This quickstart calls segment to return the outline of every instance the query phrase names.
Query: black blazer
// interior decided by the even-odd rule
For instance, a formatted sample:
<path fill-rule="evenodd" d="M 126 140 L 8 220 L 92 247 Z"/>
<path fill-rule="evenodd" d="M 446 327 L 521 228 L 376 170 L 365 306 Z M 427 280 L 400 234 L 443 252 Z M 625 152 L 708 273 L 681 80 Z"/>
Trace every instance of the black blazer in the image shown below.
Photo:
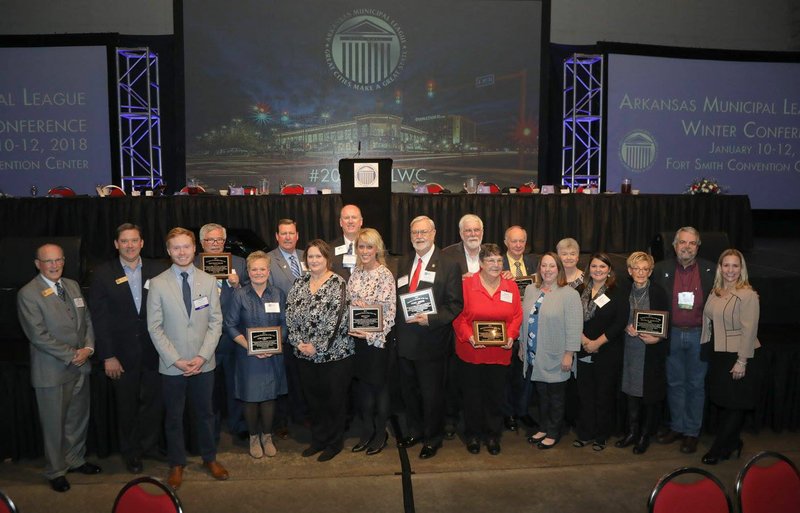
<path fill-rule="evenodd" d="M 339 275 L 347 282 L 351 275 L 350 269 L 343 266 L 343 258 L 344 254 L 335 255 L 335 248 L 344 244 L 345 242 L 343 235 L 338 237 L 338 238 L 328 243 L 330 247 L 331 255 L 331 265 L 332 271 Z M 356 255 L 356 245 L 354 241 L 353 254 Z"/>
<path fill-rule="evenodd" d="M 604 334 L 609 341 L 600 347 L 597 353 L 592 354 L 593 363 L 609 363 L 615 365 L 622 362 L 624 330 L 627 325 L 629 316 L 629 297 L 630 289 L 623 283 L 617 281 L 616 286 L 605 294 L 611 300 L 602 307 L 596 307 L 594 317 L 584 322 L 583 333 L 587 338 L 594 340 Z M 577 291 L 582 294 L 586 287 L 591 287 L 591 278 L 588 283 L 582 284 Z M 579 358 L 589 355 L 582 348 L 579 354 Z"/>
<path fill-rule="evenodd" d="M 462 280 L 458 265 L 443 254 L 438 248 L 434 248 L 434 252 L 425 270 L 436 273 L 433 285 L 420 279 L 417 290 L 432 288 L 438 314 L 428 316 L 429 326 L 406 323 L 400 301 L 400 295 L 408 293 L 409 283 L 405 284 L 397 289 L 397 314 L 396 323 L 399 355 L 410 360 L 426 360 L 444 357 L 452 351 L 453 340 L 451 324 L 463 308 Z M 418 256 L 414 253 L 400 264 L 397 274 L 400 278 L 407 277 L 410 283 L 413 262 Z"/>
<path fill-rule="evenodd" d="M 461 275 L 469 272 L 466 257 L 463 241 L 458 243 L 448 246 L 442 250 L 442 253 L 449 259 L 457 264 L 460 270 Z"/>
<path fill-rule="evenodd" d="M 118 256 L 112 260 L 104 263 L 94 270 L 89 292 L 90 309 L 96 337 L 96 356 L 101 362 L 115 356 L 126 370 L 158 370 L 158 354 L 148 332 L 147 325 L 147 310 L 146 306 L 148 290 L 145 286 L 149 280 L 164 271 L 165 265 L 161 262 L 142 258 L 142 301 L 140 311 L 136 311 L 135 304 L 127 281 L 117 282 L 126 275 Z"/>
<path fill-rule="evenodd" d="M 526 269 L 527 275 L 534 275 L 537 271 L 537 261 L 535 256 L 530 253 L 526 253 L 528 254 L 523 254 L 522 259 L 524 263 Z M 503 269 L 511 271 L 513 276 L 515 269 L 511 269 L 509 259 L 507 251 L 503 257 Z"/>

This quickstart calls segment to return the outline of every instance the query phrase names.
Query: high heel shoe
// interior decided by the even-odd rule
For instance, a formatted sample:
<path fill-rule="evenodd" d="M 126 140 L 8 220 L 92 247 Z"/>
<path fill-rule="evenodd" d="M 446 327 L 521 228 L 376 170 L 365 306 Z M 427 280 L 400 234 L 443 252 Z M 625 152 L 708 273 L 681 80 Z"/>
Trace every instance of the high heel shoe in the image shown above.
<path fill-rule="evenodd" d="M 726 460 L 730 459 L 733 453 L 736 453 L 736 458 L 739 459 L 743 448 L 743 440 L 738 440 L 735 448 L 723 453 L 715 453 L 710 451 L 703 456 L 702 461 L 704 464 L 713 465 Z"/>
<path fill-rule="evenodd" d="M 367 439 L 363 439 L 363 437 L 357 444 L 352 447 L 351 451 L 355 453 L 360 452 L 366 450 L 374 437 L 374 434 L 372 438 Z"/>
<path fill-rule="evenodd" d="M 389 434 L 385 432 L 384 434 L 384 438 L 381 444 L 377 445 L 370 445 L 366 451 L 366 455 L 371 456 L 379 453 L 387 446 Z"/>
<path fill-rule="evenodd" d="M 618 448 L 625 448 L 631 445 L 635 442 L 638 435 L 636 432 L 631 431 L 622 438 L 615 442 L 614 446 Z"/>

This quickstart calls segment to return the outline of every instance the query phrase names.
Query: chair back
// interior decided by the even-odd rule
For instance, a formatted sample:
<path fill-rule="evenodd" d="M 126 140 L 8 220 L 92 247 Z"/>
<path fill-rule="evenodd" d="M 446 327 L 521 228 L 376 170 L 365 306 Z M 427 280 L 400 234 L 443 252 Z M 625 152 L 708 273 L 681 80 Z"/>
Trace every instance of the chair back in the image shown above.
<path fill-rule="evenodd" d="M 0 513 L 17 513 L 18 511 L 14 503 L 4 492 L 0 491 Z"/>
<path fill-rule="evenodd" d="M 656 484 L 650 495 L 648 506 L 648 513 L 732 513 L 732 502 L 721 482 L 712 474 L 702 469 L 693 467 L 684 467 L 675 470 L 662 477 Z"/>
<path fill-rule="evenodd" d="M 776 452 L 762 451 L 749 460 L 737 475 L 735 489 L 739 513 L 779 512 L 786 513 L 800 513 L 800 473 L 794 463 L 785 456 Z"/>
<path fill-rule="evenodd" d="M 171 488 L 160 480 L 149 476 L 143 476 L 135 479 L 127 483 L 121 490 L 115 500 L 112 513 L 182 513 L 182 506 L 180 500 Z"/>
<path fill-rule="evenodd" d="M 76 195 L 73 189 L 67 186 L 58 186 L 50 188 L 48 192 L 48 196 L 55 197 L 75 197 Z"/>

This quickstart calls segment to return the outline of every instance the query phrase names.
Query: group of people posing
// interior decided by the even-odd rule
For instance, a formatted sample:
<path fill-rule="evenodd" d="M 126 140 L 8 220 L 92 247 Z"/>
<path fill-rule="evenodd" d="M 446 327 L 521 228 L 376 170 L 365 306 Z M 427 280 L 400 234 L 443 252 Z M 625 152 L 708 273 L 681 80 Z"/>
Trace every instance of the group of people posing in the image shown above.
<path fill-rule="evenodd" d="M 350 450 L 375 456 L 388 444 L 387 420 L 393 411 L 389 393 L 398 380 L 404 421 L 397 436 L 397 447 L 421 446 L 419 458 L 431 459 L 463 418 L 463 438 L 468 452 L 500 454 L 502 432 L 528 426 L 528 442 L 543 450 L 555 447 L 567 430 L 565 416 L 571 401 L 577 402 L 573 446 L 604 450 L 616 428 L 616 404 L 620 389 L 627 398 L 627 433 L 613 444 L 642 455 L 659 429 L 665 396 L 669 406 L 669 429 L 657 436 L 660 443 L 679 442 L 682 453 L 695 453 L 703 420 L 707 371 L 709 399 L 722 409 L 714 441 L 702 462 L 713 464 L 743 449 L 740 435 L 744 414 L 756 402 L 758 297 L 749 284 L 745 259 L 737 249 L 725 250 L 716 264 L 697 258 L 701 235 L 692 227 L 679 228 L 673 241 L 676 257 L 655 264 L 651 255 L 637 250 L 627 258 L 627 275 L 617 274 L 607 253 L 592 253 L 584 270 L 578 268 L 580 247 L 569 237 L 537 259 L 527 252 L 527 232 L 518 225 L 505 230 L 504 249 L 483 241 L 483 222 L 470 213 L 459 220 L 460 242 L 440 250 L 435 244 L 436 224 L 424 215 L 410 221 L 412 255 L 400 260 L 394 273 L 388 269 L 384 242 L 376 230 L 362 227 L 363 218 L 357 206 L 345 205 L 339 217 L 343 235 L 330 243 L 315 238 L 299 250 L 296 222 L 287 218 L 277 222 L 276 250 L 232 257 L 228 276 L 216 278 L 200 270 L 194 232 L 174 227 L 166 236 L 169 269 L 141 257 L 142 229 L 130 223 L 119 226 L 114 243 L 120 255 L 94 271 L 87 299 L 76 282 L 62 277 L 65 260 L 61 247 L 48 243 L 38 248 L 34 263 L 40 273 L 18 293 L 19 318 L 31 345 L 31 370 L 45 442 L 46 474 L 54 491 L 68 491 L 67 472 L 99 473 L 100 467 L 84 460 L 89 411 L 89 360 L 100 362 L 115 389 L 121 453 L 130 472 L 142 472 L 142 459 L 155 453 L 163 422 L 171 487 L 180 488 L 186 463 L 184 407 L 191 402 L 199 452 L 211 476 L 223 480 L 230 474 L 216 458 L 221 405 L 213 403 L 215 379 L 225 381 L 227 427 L 233 434 L 244 433 L 252 458 L 273 457 L 290 421 L 308 423 L 312 440 L 301 456 L 328 462 L 342 450 L 349 411 L 359 416 L 359 439 Z M 283 342 L 283 351 L 252 354 L 248 329 L 275 328 Z M 199 240 L 203 253 L 223 253 L 227 236 L 223 226 L 210 224 L 201 227 Z M 644 311 L 668 312 L 664 334 L 637 332 L 634 313 Z M 350 308 L 380 311 L 370 330 L 350 321 Z M 502 340 L 481 338 L 480 324 L 503 325 Z M 535 396 L 539 412 L 529 414 Z"/>

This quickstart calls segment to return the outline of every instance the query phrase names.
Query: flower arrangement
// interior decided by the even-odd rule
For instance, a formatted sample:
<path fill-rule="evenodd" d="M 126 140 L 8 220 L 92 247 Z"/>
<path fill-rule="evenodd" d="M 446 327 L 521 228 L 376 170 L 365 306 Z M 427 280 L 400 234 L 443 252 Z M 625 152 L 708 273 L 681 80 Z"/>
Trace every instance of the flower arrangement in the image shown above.
<path fill-rule="evenodd" d="M 688 185 L 686 193 L 691 195 L 700 194 L 719 194 L 723 193 L 723 188 L 719 185 L 715 179 L 703 178 L 698 178 Z"/>

